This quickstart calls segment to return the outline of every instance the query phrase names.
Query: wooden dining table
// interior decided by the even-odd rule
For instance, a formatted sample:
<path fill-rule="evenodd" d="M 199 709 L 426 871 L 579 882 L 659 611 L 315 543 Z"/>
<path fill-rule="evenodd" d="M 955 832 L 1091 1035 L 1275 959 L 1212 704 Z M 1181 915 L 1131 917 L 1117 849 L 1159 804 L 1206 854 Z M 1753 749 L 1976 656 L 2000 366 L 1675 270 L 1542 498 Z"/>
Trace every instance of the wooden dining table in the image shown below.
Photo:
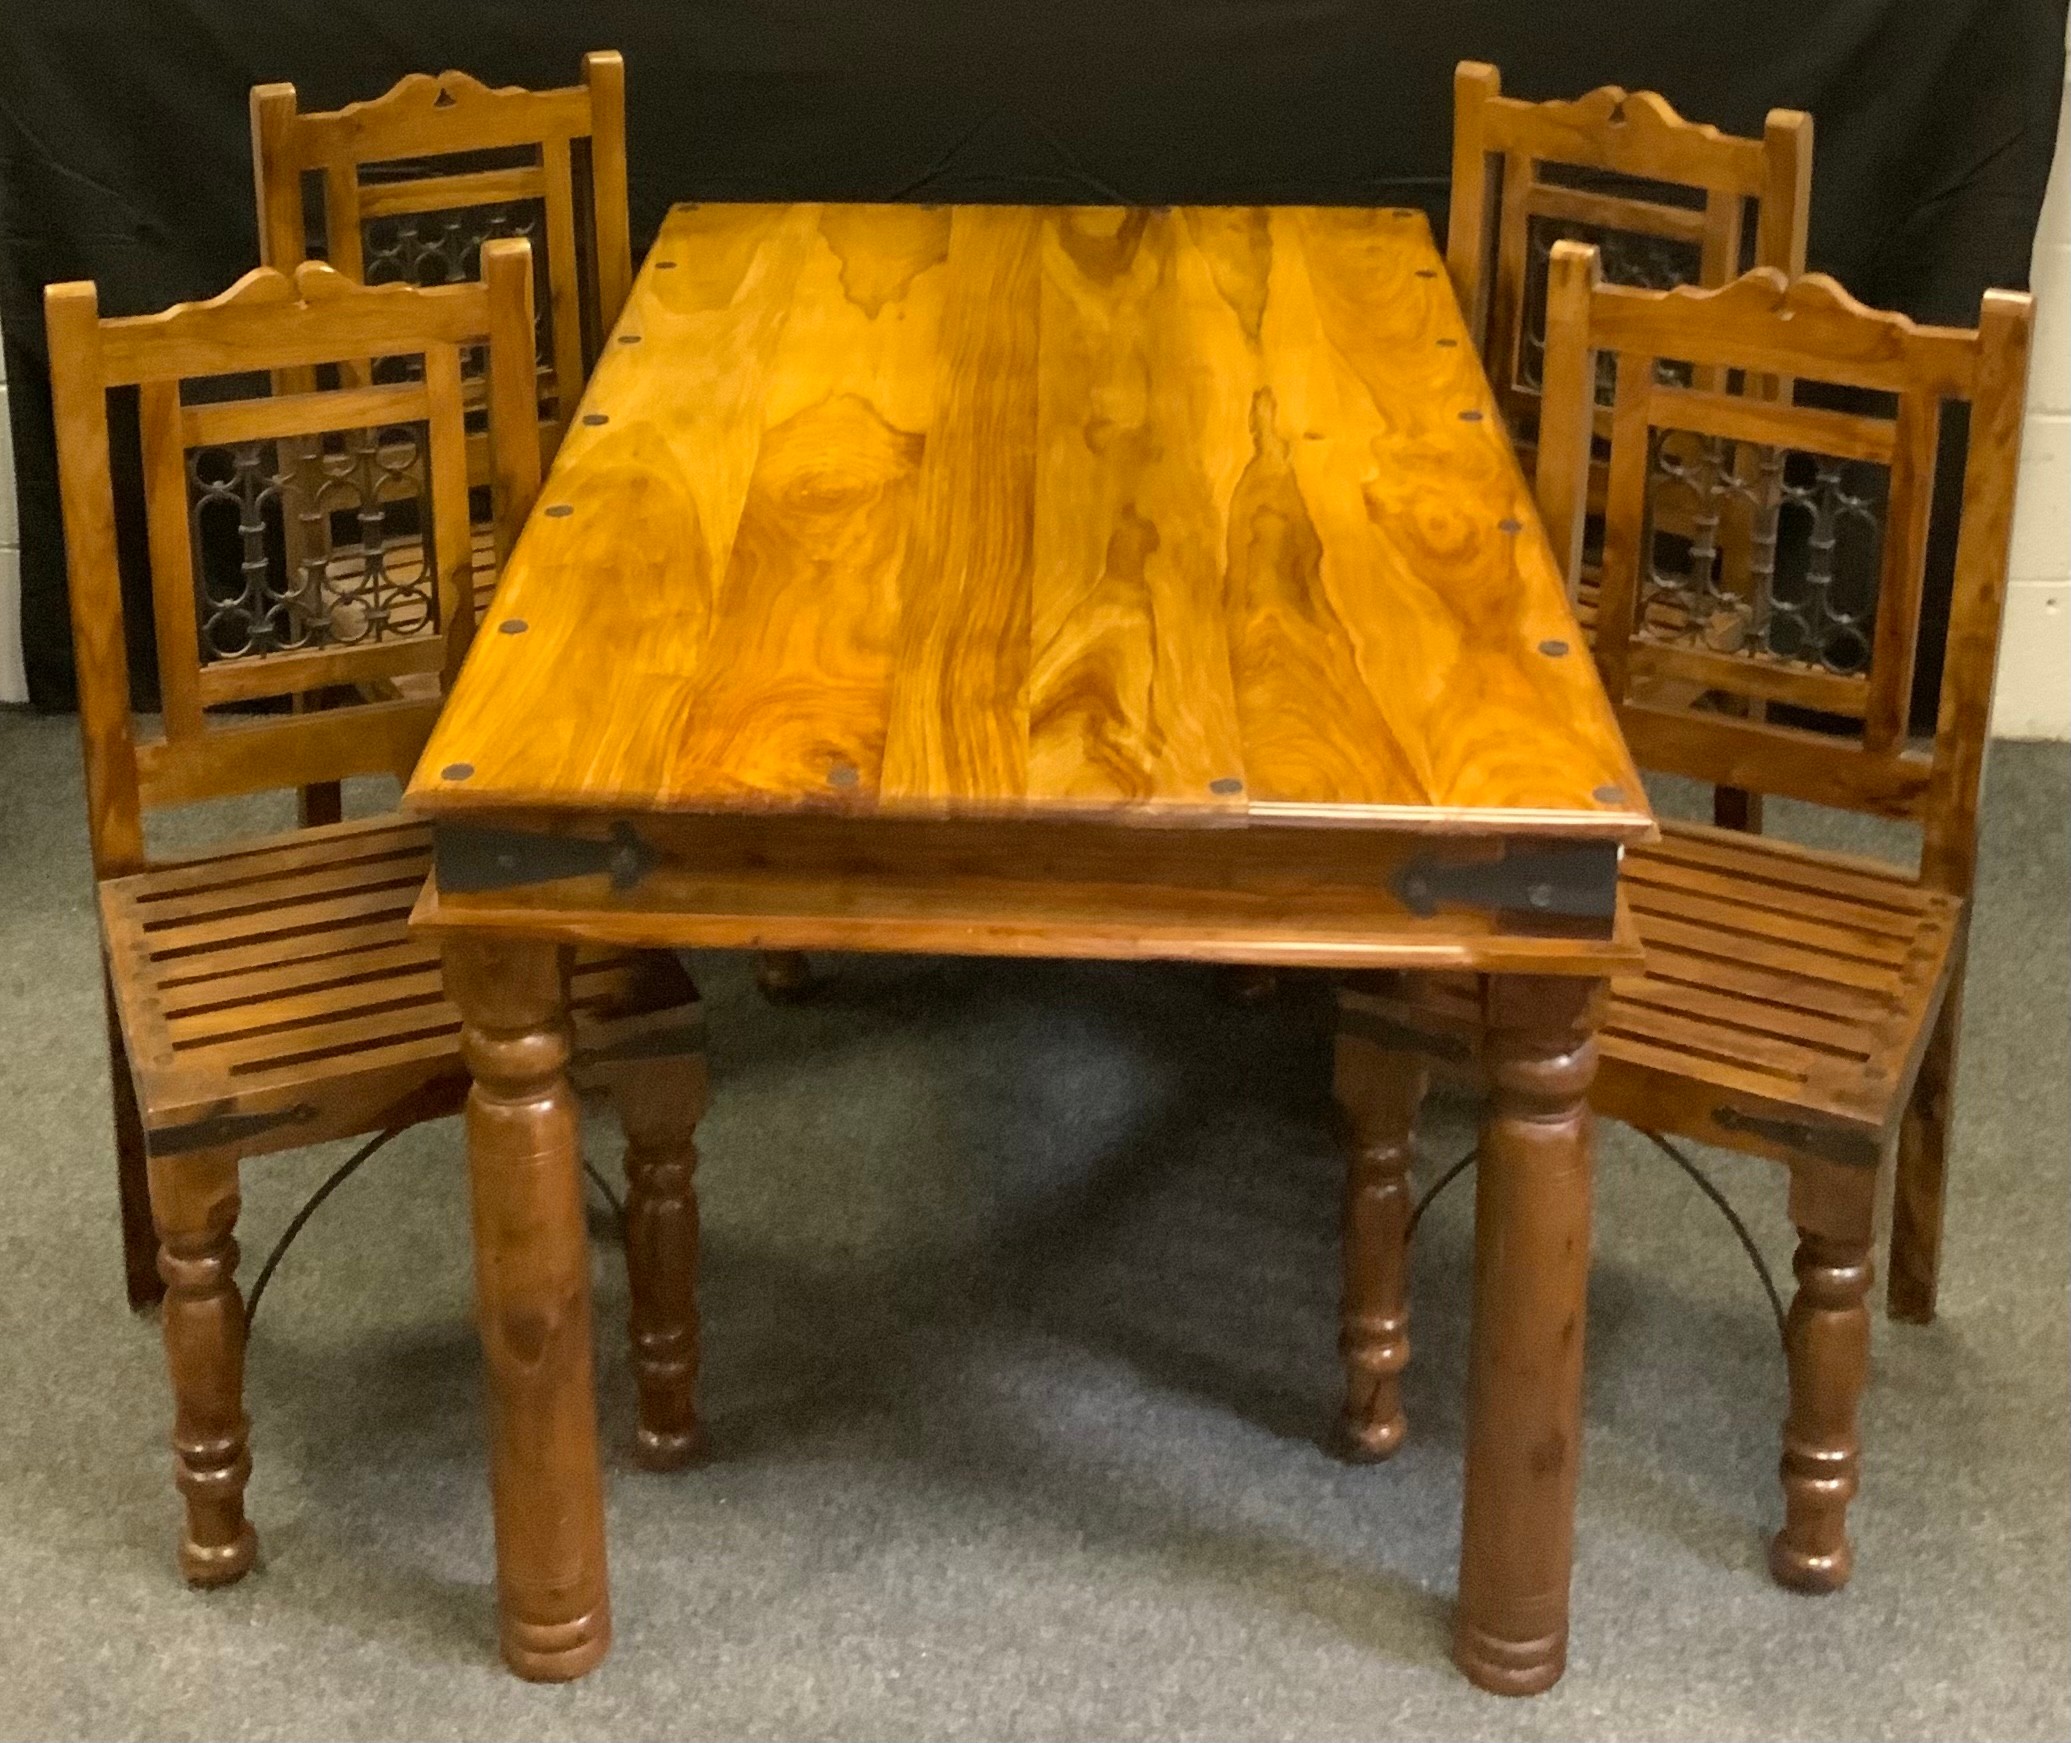
<path fill-rule="evenodd" d="M 504 1656 L 524 1676 L 580 1676 L 607 1650 L 609 1611 L 582 1216 L 557 963 L 572 944 L 1136 959 L 1479 974 L 1505 1029 L 1505 1068 L 1483 1133 L 1455 1661 L 1484 1687 L 1528 1693 L 1561 1675 L 1567 1630 L 1588 1246 L 1590 1029 L 1599 988 L 1638 957 L 1619 904 L 1620 851 L 1654 827 L 1425 218 L 1414 210 L 681 204 L 669 213 L 577 410 L 405 799 L 435 827 L 435 868 L 415 920 L 440 935 L 478 1078 L 470 1125 Z"/>

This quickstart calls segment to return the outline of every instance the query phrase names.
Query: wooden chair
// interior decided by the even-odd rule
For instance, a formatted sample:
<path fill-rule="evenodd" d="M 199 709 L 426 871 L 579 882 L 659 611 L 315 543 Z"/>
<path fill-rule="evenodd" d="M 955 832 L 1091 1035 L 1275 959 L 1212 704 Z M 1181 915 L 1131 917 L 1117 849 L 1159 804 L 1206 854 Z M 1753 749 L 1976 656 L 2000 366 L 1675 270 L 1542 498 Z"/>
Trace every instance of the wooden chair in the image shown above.
<path fill-rule="evenodd" d="M 1661 290 L 1684 284 L 1718 286 L 1742 271 L 1749 203 L 1756 209 L 1752 261 L 1794 276 L 1804 270 L 1813 143 L 1812 117 L 1796 110 L 1772 110 L 1759 141 L 1684 120 L 1659 94 L 1604 86 L 1572 101 L 1529 102 L 1503 96 L 1498 68 L 1466 60 L 1455 71 L 1453 164 L 1447 240 L 1447 269 L 1514 435 L 1528 447 L 1535 438 L 1545 356 L 1545 285 L 1551 247 L 1561 239 L 1586 241 L 1599 247 L 1607 280 Z"/>
<path fill-rule="evenodd" d="M 1551 247 L 1561 239 L 1597 245 L 1607 280 L 1655 289 L 1722 284 L 1743 269 L 1750 207 L 1754 209 L 1752 265 L 1768 265 L 1794 277 L 1805 269 L 1814 123 L 1800 110 L 1771 110 L 1760 140 L 1722 134 L 1712 126 L 1685 121 L 1659 94 L 1605 86 L 1572 101 L 1529 102 L 1503 96 L 1498 68 L 1469 60 L 1455 68 L 1454 147 L 1447 253 L 1448 269 L 1529 477 L 1535 465 L 1545 352 L 1546 279 Z M 1719 789 L 1714 821 L 1760 833 L 1760 799 L 1733 788 Z M 1600 456 L 1609 437 L 1608 383 L 1600 381 L 1590 507 L 1600 518 L 1607 478 Z M 1734 583 L 1744 587 L 1748 531 L 1730 511 L 1718 532 Z M 1597 576 L 1593 559 L 1576 573 L 1576 606 L 1586 634 L 1593 630 Z M 1690 384 L 1719 390 L 1728 384 L 1706 371 Z M 1772 381 L 1770 390 L 1788 397 L 1788 382 Z"/>
<path fill-rule="evenodd" d="M 1924 1322 L 1934 1308 L 1980 777 L 2003 600 L 2031 318 L 2027 296 L 1988 292 L 1977 331 L 1928 327 L 1859 306 L 1833 280 L 1758 269 L 1718 290 L 1647 291 L 1600 283 L 1596 250 L 1565 241 L 1553 246 L 1538 502 L 1557 557 L 1579 563 L 1599 357 L 1613 359 L 1615 389 L 1597 662 L 1640 766 L 1917 823 L 1922 844 L 1918 872 L 1716 828 L 1667 823 L 1660 844 L 1627 852 L 1623 884 L 1648 957 L 1644 974 L 1611 985 L 1598 1034 L 1592 1106 L 1655 1136 L 1679 1135 L 1782 1162 L 1789 1170 L 1798 1287 L 1785 1329 L 1791 1393 L 1782 1464 L 1786 1517 L 1769 1557 L 1777 1579 L 1804 1590 L 1836 1589 L 1852 1568 L 1845 1513 L 1858 1482 L 1857 1406 L 1867 1373 L 1871 1252 L 1880 1183 L 1895 1176 L 1888 1305 L 1896 1317 Z M 1342 993 L 1337 1092 L 1353 1137 L 1343 1337 L 1349 1383 L 1345 1427 L 1352 1450 L 1379 1457 L 1401 1439 L 1398 1376 L 1407 1357 L 1405 1275 L 1410 1119 L 1434 1063 L 1474 1056 L 1481 991 L 1468 981 L 1368 981 Z M 1911 746 L 1906 735 L 1940 419 L 1946 402 L 1967 404 L 1968 438 L 1947 657 L 1934 744 Z M 1733 493 L 1752 494 L 1760 557 L 1751 595 L 1720 585 L 1717 549 L 1658 536 L 1665 503 L 1703 530 Z M 1875 410 L 1854 412 L 1679 386 L 1657 373 L 1658 361 L 1861 389 Z M 1659 678 L 1755 701 L 1790 702 L 1848 725 L 1837 735 L 1659 701 Z M 1874 545 L 1875 596 L 1844 597 L 1835 550 L 1854 538 Z"/>
<path fill-rule="evenodd" d="M 543 458 L 550 459 L 580 395 L 587 372 L 623 305 L 631 283 L 624 126 L 624 68 L 616 51 L 586 55 L 580 85 L 547 91 L 487 87 L 465 73 L 410 74 L 378 98 L 326 112 L 302 112 L 292 83 L 261 84 L 249 95 L 261 262 L 289 272 L 309 255 L 309 183 L 317 183 L 324 256 L 337 271 L 365 283 L 447 284 L 476 277 L 484 243 L 502 236 L 522 236 L 534 246 L 539 405 Z M 486 482 L 477 434 L 475 483 Z"/>
<path fill-rule="evenodd" d="M 487 436 L 500 526 L 514 532 L 538 488 L 528 250 L 521 240 L 484 249 L 485 282 L 432 290 L 359 287 L 323 264 L 252 272 L 217 299 L 139 318 L 102 319 L 91 282 L 49 286 L 46 303 L 92 849 L 105 951 L 121 1201 L 132 1303 L 160 1296 L 175 1409 L 176 1480 L 187 1501 L 179 1565 L 195 1584 L 227 1584 L 250 1568 L 256 1544 L 242 1505 L 249 1464 L 241 1387 L 247 1315 L 235 1278 L 240 1164 L 248 1157 L 354 1135 L 383 1135 L 460 1109 L 468 1091 L 464 1033 L 442 987 L 438 946 L 405 928 L 429 862 L 428 829 L 401 815 L 326 825 L 160 860 L 146 850 L 145 809 L 410 769 L 432 727 L 438 699 L 361 701 L 361 685 L 413 673 L 451 680 L 474 634 L 460 352 L 488 341 Z M 705 1093 L 695 991 L 672 957 L 593 951 L 568 959 L 579 1059 L 619 1097 L 628 1132 L 629 1238 L 644 1458 L 667 1464 L 691 1450 L 692 1133 Z M 130 389 L 136 406 L 163 726 L 144 731 L 132 713 L 111 465 L 110 400 Z M 321 693 L 341 702 L 320 712 L 251 712 L 267 700 Z M 410 378 L 371 383 L 368 360 L 411 357 Z M 267 393 L 265 382 L 293 370 L 312 383 L 304 392 Z"/>

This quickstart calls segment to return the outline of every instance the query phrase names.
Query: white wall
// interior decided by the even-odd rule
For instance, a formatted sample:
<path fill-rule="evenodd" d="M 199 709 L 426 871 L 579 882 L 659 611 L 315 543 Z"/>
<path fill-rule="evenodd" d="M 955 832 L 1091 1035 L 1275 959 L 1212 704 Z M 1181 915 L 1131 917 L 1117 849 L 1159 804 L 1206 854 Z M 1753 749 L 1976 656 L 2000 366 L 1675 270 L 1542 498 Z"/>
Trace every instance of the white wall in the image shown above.
<path fill-rule="evenodd" d="M 2067 136 L 2071 136 L 2071 48 L 2067 48 L 2065 108 L 2061 113 L 2052 174 L 2035 247 L 2032 282 L 2037 305 L 2037 331 L 2028 384 L 2029 400 L 1993 726 L 1995 734 L 2028 738 L 2071 739 L 2071 158 L 2067 158 Z"/>
<path fill-rule="evenodd" d="M 0 703 L 20 703 L 29 700 L 22 662 L 19 617 L 20 554 L 11 430 L 5 376 L 4 349 L 0 349 Z"/>

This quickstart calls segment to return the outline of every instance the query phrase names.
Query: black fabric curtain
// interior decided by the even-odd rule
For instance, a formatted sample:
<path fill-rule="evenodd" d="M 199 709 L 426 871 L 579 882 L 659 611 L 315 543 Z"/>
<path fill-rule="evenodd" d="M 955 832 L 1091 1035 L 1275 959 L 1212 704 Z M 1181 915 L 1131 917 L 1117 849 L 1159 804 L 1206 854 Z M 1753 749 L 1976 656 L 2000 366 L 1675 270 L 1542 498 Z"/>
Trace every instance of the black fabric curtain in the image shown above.
<path fill-rule="evenodd" d="M 245 94 L 254 82 L 292 80 L 309 108 L 376 96 L 407 71 L 462 68 L 491 83 L 570 84 L 587 49 L 617 47 L 627 60 L 632 217 L 637 252 L 673 199 L 819 198 L 1161 203 L 1420 203 L 1442 232 L 1449 170 L 1451 69 L 1461 57 L 1496 62 L 1510 95 L 1573 96 L 1604 82 L 1662 91 L 1685 115 L 1754 135 L 1771 106 L 1805 108 L 1817 122 L 1810 266 L 1835 274 L 1864 300 L 1937 321 L 1971 323 L 1986 286 L 2024 287 L 2060 98 L 2067 0 L 1539 0 L 1053 0 L 1011 6 L 974 0 L 608 0 L 552 7 L 501 0 L 10 0 L 0 8 L 0 307 L 19 475 L 25 663 L 38 706 L 70 707 L 73 691 L 40 289 L 48 280 L 94 278 L 106 313 L 141 312 L 217 292 L 257 261 Z"/>

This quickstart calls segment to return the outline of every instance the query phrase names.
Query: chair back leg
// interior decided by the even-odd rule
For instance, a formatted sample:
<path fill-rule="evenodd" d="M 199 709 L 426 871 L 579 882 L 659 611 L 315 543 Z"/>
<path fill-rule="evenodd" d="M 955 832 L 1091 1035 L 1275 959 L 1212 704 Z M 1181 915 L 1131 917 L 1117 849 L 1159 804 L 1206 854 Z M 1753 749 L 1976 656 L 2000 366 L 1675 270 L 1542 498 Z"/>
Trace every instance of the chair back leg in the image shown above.
<path fill-rule="evenodd" d="M 1959 958 L 1901 1123 L 1892 1212 L 1887 1305 L 1891 1318 L 1921 1324 L 1932 1322 L 1936 1308 L 1948 1154 L 1953 1120 L 1953 1100 L 1961 1016 L 1963 963 Z"/>
<path fill-rule="evenodd" d="M 158 1265 L 158 1238 L 152 1218 L 145 1134 L 113 993 L 104 976 L 104 1003 L 109 1049 L 113 1130 L 116 1150 L 117 1182 L 127 1300 L 133 1312 L 158 1304 L 166 1290 Z"/>

